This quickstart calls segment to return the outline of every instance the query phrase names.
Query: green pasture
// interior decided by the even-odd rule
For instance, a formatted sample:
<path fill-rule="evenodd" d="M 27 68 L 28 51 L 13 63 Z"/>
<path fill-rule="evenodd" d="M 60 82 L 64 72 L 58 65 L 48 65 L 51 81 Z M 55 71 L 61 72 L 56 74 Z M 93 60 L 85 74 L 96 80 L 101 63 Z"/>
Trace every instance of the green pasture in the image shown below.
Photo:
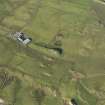
<path fill-rule="evenodd" d="M 4 98 L 6 105 L 64 105 L 64 99 L 68 99 L 75 98 L 80 105 L 104 105 L 105 91 L 105 84 L 103 83 L 105 79 L 105 29 L 104 25 L 105 21 L 105 10 L 104 12 L 105 5 L 102 1 L 94 0 L 5 0 L 0 0 L 0 71 L 4 71 L 8 73 L 7 74 L 16 78 L 8 85 L 4 88 L 0 88 L 0 98 Z M 25 33 L 33 39 L 32 43 L 28 46 L 24 46 L 13 40 L 9 37 L 10 33 L 16 31 L 21 31 Z M 64 51 L 62 55 L 59 54 L 53 50 L 49 49 L 49 46 L 52 47 L 54 43 L 53 41 L 56 35 L 61 34 L 63 35 L 62 42 L 62 47 Z M 35 91 L 39 90 L 38 93 Z M 43 47 L 47 46 L 48 48 Z"/>

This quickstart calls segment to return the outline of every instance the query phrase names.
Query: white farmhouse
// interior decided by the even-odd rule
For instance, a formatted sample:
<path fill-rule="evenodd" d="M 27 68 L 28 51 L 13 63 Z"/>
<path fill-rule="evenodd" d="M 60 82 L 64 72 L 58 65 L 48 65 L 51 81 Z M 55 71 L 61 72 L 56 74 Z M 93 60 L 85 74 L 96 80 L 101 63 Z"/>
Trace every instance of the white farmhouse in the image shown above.
<path fill-rule="evenodd" d="M 24 33 L 20 32 L 17 32 L 13 34 L 13 37 L 16 37 L 14 38 L 20 42 L 25 45 L 29 44 L 32 40 L 32 38 L 26 36 Z"/>

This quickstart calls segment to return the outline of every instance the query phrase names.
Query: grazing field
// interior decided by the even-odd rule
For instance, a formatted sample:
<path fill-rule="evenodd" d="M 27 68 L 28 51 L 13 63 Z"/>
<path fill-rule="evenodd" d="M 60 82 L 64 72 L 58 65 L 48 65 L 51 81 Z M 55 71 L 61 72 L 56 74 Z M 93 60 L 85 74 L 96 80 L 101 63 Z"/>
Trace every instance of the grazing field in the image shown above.
<path fill-rule="evenodd" d="M 100 0 L 0 0 L 0 99 L 3 99 L 5 103 L 4 105 L 69 105 L 69 101 L 73 98 L 77 101 L 78 105 L 105 105 L 105 82 L 104 84 L 105 76 L 105 5 L 104 1 Z M 21 44 L 9 37 L 11 32 L 21 31 L 25 33 L 32 38 L 32 42 L 27 46 Z"/>

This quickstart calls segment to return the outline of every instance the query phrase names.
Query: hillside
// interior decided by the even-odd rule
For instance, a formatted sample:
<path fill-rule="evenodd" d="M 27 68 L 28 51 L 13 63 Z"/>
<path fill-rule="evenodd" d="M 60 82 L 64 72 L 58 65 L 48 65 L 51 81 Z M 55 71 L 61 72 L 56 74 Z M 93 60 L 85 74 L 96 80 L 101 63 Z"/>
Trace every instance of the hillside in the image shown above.
<path fill-rule="evenodd" d="M 4 99 L 5 105 L 69 105 L 69 101 L 73 98 L 77 101 L 78 105 L 105 105 L 105 82 L 104 84 L 105 76 L 105 10 L 105 5 L 104 1 L 100 0 L 0 0 L 0 99 Z M 14 40 L 10 36 L 10 34 L 17 31 L 20 31 L 25 33 L 32 38 L 32 42 L 27 46 L 25 46 Z"/>

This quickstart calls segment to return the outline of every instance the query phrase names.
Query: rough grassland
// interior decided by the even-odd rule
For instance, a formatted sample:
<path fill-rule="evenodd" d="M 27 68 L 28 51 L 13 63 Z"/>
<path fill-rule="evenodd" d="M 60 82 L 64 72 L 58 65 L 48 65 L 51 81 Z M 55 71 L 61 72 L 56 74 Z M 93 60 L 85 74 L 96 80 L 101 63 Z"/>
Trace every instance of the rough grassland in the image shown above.
<path fill-rule="evenodd" d="M 105 18 L 105 14 L 104 7 L 105 9 L 105 4 L 96 0 L 34 0 L 0 0 L 0 98 L 4 99 L 6 105 L 65 105 L 64 102 L 69 100 L 74 97 L 80 105 L 105 105 L 105 82 L 104 84 L 105 76 Z M 33 39 L 32 43 L 28 46 L 24 46 L 16 42 L 7 36 L 12 32 L 17 31 L 22 31 L 28 34 Z M 62 46 L 65 52 L 61 55 L 49 49 L 40 46 L 50 45 L 55 36 L 60 33 L 63 33 Z"/>

